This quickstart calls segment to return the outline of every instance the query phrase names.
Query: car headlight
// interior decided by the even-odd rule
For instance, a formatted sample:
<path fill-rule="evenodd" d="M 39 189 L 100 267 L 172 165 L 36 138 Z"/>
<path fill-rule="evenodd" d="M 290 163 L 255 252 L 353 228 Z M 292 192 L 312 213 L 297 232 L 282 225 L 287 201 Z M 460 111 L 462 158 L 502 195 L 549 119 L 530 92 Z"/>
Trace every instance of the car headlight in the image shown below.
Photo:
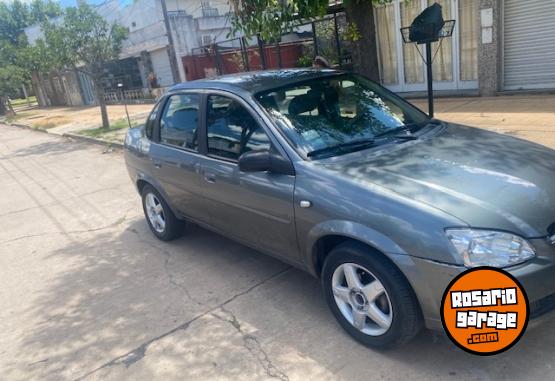
<path fill-rule="evenodd" d="M 518 264 L 526 261 L 532 258 L 536 255 L 534 250 L 530 244 L 524 239 L 518 236 L 504 232 L 470 229 L 447 229 L 446 232 L 448 238 L 464 261 L 465 266 L 469 267 L 488 266 L 501 268 Z"/>

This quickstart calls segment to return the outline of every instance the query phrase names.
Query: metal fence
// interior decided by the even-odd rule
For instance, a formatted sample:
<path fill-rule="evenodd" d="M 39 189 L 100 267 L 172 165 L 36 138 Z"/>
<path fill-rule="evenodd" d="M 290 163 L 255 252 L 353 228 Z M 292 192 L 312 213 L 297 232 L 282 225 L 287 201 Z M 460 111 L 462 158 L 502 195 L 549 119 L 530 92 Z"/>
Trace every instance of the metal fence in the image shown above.
<path fill-rule="evenodd" d="M 312 23 L 313 27 L 314 41 L 314 55 L 320 55 L 326 58 L 332 65 L 342 69 L 352 69 L 352 43 L 346 36 L 348 24 L 344 13 L 334 13 L 332 17 L 325 18 Z"/>
<path fill-rule="evenodd" d="M 352 69 L 351 43 L 346 38 L 347 21 L 344 12 L 337 12 L 315 21 L 311 21 L 297 26 L 293 32 L 283 35 L 278 43 L 267 43 L 258 38 L 251 39 L 241 38 L 236 38 L 192 49 L 192 54 L 182 57 L 182 63 L 188 80 L 214 77 L 220 75 L 257 70 L 312 66 L 313 59 L 318 55 L 324 56 L 334 67 L 345 69 Z"/>
<path fill-rule="evenodd" d="M 118 104 L 126 102 L 127 103 L 135 103 L 154 102 L 168 90 L 168 87 L 161 87 L 154 89 L 143 88 L 118 91 L 108 91 L 104 93 L 104 99 L 107 103 L 112 104 Z"/>

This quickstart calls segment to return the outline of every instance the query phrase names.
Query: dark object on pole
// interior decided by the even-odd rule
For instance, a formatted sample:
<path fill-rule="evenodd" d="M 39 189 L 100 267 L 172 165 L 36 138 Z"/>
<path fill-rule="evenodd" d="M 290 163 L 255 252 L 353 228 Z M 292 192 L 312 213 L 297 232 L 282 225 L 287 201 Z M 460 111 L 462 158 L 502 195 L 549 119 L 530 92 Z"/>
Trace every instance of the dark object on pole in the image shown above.
<path fill-rule="evenodd" d="M 426 43 L 436 41 L 439 39 L 439 33 L 445 24 L 442 15 L 442 11 L 441 6 L 437 3 L 435 3 L 427 8 L 419 15 L 415 18 L 410 27 L 409 37 L 412 42 L 421 43 Z"/>
<path fill-rule="evenodd" d="M 434 3 L 433 5 L 427 8 L 419 15 L 415 18 L 410 27 L 401 28 L 402 36 L 404 43 L 408 43 L 425 44 L 426 48 L 426 58 L 422 57 L 425 62 L 427 69 L 428 110 L 429 116 L 434 118 L 433 89 L 433 76 L 432 67 L 433 61 L 432 48 L 431 44 L 443 38 L 452 36 L 455 24 L 455 20 L 444 21 L 441 12 L 441 7 L 438 3 Z"/>

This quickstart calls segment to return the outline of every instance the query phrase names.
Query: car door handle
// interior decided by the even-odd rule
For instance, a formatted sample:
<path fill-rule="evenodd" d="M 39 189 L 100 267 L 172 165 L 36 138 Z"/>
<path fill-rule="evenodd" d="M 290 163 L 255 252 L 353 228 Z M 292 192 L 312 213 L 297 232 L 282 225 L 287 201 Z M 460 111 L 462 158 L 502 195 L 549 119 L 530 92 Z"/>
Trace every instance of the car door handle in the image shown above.
<path fill-rule="evenodd" d="M 216 183 L 216 175 L 212 173 L 206 173 L 205 171 L 204 176 L 204 180 L 209 183 Z"/>
<path fill-rule="evenodd" d="M 153 160 L 153 166 L 158 169 L 160 169 L 162 167 L 162 163 L 161 162 L 157 160 Z"/>

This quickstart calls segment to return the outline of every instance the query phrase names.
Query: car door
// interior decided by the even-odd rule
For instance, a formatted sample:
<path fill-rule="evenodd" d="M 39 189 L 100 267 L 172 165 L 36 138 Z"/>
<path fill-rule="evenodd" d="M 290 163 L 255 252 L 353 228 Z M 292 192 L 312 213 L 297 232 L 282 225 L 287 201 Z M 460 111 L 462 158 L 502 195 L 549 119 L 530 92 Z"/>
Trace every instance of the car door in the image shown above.
<path fill-rule="evenodd" d="M 186 92 L 169 95 L 157 120 L 158 125 L 155 142 L 151 146 L 150 153 L 154 171 L 153 175 L 159 182 L 170 203 L 180 214 L 201 222 L 207 222 L 201 199 L 202 193 L 199 175 L 200 171 L 200 161 L 198 132 L 200 124 L 200 108 L 202 95 L 194 92 Z"/>
<path fill-rule="evenodd" d="M 298 252 L 294 219 L 294 192 L 295 176 L 264 172 L 240 172 L 238 165 L 238 160 L 241 154 L 251 150 L 278 149 L 263 126 L 263 122 L 246 103 L 239 98 L 229 94 L 224 95 L 220 93 L 207 95 L 206 114 L 206 139 L 207 155 L 203 160 L 201 166 L 201 174 L 207 210 L 210 216 L 212 226 L 224 233 L 276 255 L 292 261 L 297 261 Z"/>

